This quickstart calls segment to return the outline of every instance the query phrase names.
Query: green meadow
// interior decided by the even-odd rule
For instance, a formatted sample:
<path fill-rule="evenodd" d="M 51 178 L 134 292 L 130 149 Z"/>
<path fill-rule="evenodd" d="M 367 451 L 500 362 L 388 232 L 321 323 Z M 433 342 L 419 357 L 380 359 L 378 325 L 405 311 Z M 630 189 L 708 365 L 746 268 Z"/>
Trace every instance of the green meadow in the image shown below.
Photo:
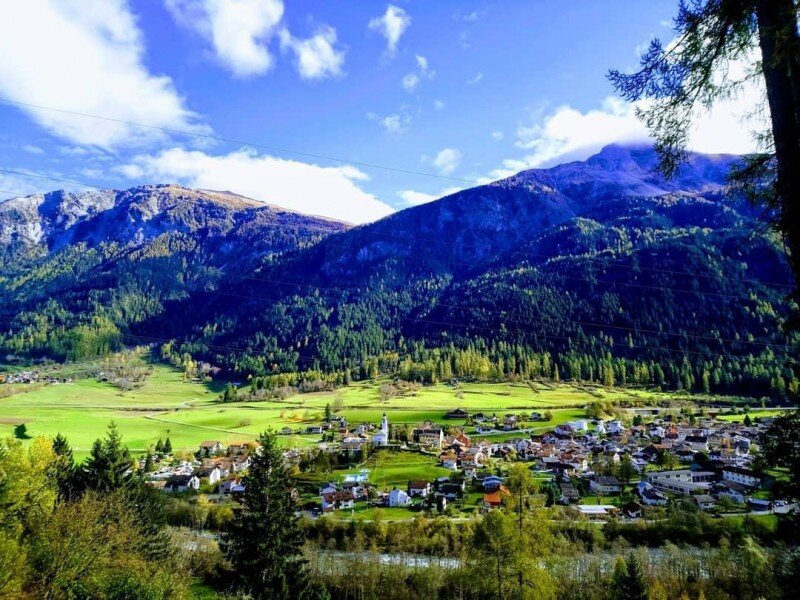
<path fill-rule="evenodd" d="M 582 387 L 568 384 L 512 383 L 463 383 L 456 387 L 444 384 L 426 387 L 386 400 L 380 399 L 380 382 L 359 382 L 335 391 L 300 394 L 281 401 L 222 403 L 218 400 L 224 382 L 208 384 L 184 381 L 181 372 L 165 365 L 155 364 L 151 374 L 140 388 L 127 391 L 94 379 L 80 379 L 70 383 L 15 385 L 0 385 L 0 436 L 19 436 L 20 425 L 25 424 L 25 437 L 67 435 L 79 457 L 85 455 L 95 439 L 102 435 L 110 421 L 115 421 L 132 451 L 143 452 L 160 438 L 170 437 L 174 448 L 180 451 L 194 451 L 202 440 L 217 439 L 225 443 L 250 440 L 266 429 L 279 430 L 287 426 L 297 433 L 280 437 L 284 444 L 301 447 L 314 444 L 320 436 L 301 434 L 307 425 L 320 422 L 327 403 L 342 405 L 342 412 L 351 423 L 368 422 L 377 423 L 385 412 L 392 423 L 417 424 L 428 420 L 445 424 L 444 413 L 458 407 L 473 412 L 502 415 L 508 412 L 552 411 L 552 421 L 531 424 L 538 430 L 546 430 L 566 421 L 584 416 L 583 407 L 596 400 L 653 400 L 653 395 L 647 392 Z M 499 440 L 514 436 L 514 432 L 476 437 Z M 412 467 L 396 480 L 407 479 L 414 473 Z M 455 426 L 463 423 L 450 421 Z"/>

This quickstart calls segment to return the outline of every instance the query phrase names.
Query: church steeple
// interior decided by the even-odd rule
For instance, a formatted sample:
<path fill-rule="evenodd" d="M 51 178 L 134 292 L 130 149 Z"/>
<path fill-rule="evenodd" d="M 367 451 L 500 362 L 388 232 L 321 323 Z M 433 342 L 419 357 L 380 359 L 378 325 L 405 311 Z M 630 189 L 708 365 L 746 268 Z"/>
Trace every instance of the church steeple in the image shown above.
<path fill-rule="evenodd" d="M 381 427 L 381 432 L 387 435 L 388 435 L 388 429 L 389 431 L 388 423 L 388 419 L 386 414 L 384 413 L 382 418 Z"/>

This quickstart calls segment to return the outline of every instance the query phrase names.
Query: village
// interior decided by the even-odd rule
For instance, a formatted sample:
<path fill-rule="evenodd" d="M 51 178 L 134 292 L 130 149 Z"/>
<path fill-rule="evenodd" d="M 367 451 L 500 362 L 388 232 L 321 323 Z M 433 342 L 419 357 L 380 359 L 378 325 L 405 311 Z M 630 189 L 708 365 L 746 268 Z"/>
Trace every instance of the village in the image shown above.
<path fill-rule="evenodd" d="M 392 426 L 384 413 L 380 423 L 349 424 L 346 418 L 330 413 L 318 424 L 304 426 L 301 433 L 321 435 L 315 448 L 284 450 L 284 457 L 296 467 L 298 478 L 297 498 L 304 514 L 312 518 L 331 513 L 342 518 L 352 518 L 374 509 L 390 509 L 394 519 L 424 511 L 458 517 L 502 507 L 509 496 L 505 472 L 514 463 L 528 464 L 543 504 L 563 506 L 567 514 L 592 520 L 655 518 L 668 504 L 681 503 L 720 516 L 787 512 L 793 508 L 769 492 L 775 476 L 758 468 L 758 441 L 773 419 L 766 417 L 740 422 L 719 420 L 712 414 L 698 418 L 647 411 L 637 412 L 629 423 L 622 419 L 577 419 L 540 433 L 524 424 L 546 419 L 541 414 L 491 416 L 457 409 L 443 413 L 441 424 L 429 421 L 414 427 Z M 151 486 L 172 494 L 205 494 L 214 502 L 236 502 L 245 490 L 243 479 L 256 446 L 253 442 L 228 443 L 210 439 L 200 444 L 193 457 L 180 459 L 161 451 L 140 460 Z M 381 469 L 411 459 L 423 466 L 416 478 L 381 477 Z M 299 431 L 286 427 L 278 435 L 293 435 Z"/>

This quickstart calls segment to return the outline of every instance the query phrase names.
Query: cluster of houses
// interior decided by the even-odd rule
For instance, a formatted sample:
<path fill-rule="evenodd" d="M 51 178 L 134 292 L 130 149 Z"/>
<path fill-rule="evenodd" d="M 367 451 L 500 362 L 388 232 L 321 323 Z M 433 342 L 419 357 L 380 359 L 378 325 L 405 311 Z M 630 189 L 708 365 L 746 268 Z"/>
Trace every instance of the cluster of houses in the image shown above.
<path fill-rule="evenodd" d="M 770 503 L 760 498 L 760 492 L 770 480 L 752 469 L 753 456 L 751 449 L 770 422 L 768 418 L 755 425 L 717 421 L 712 417 L 691 425 L 678 423 L 668 416 L 641 425 L 627 426 L 620 420 L 578 420 L 560 425 L 552 432 L 496 442 L 481 440 L 474 442 L 461 430 L 449 435 L 433 423 L 426 423 L 413 431 L 414 440 L 421 448 L 438 451 L 439 465 L 454 472 L 456 483 L 447 478 L 431 482 L 409 481 L 406 489 L 370 493 L 367 484 L 328 484 L 321 492 L 323 511 L 351 508 L 359 500 L 373 499 L 373 503 L 393 507 L 416 506 L 422 504 L 440 507 L 461 496 L 444 486 L 464 487 L 466 481 L 484 492 L 484 507 L 489 508 L 500 506 L 507 491 L 501 479 L 489 473 L 485 467 L 494 459 L 513 459 L 530 463 L 533 470 L 551 476 L 556 491 L 556 501 L 565 505 L 577 505 L 587 514 L 606 514 L 620 509 L 615 506 L 589 508 L 580 504 L 583 495 L 618 496 L 629 483 L 636 498 L 621 508 L 625 515 L 637 518 L 645 507 L 664 506 L 674 499 L 688 498 L 703 510 L 713 510 L 723 498 L 755 510 L 769 510 Z M 463 411 L 450 411 L 445 418 L 463 419 Z M 628 471 L 623 475 L 620 467 L 624 462 Z"/>
<path fill-rule="evenodd" d="M 503 441 L 473 440 L 459 427 L 444 427 L 428 421 L 413 429 L 407 446 L 438 458 L 438 464 L 452 473 L 431 481 L 411 480 L 404 486 L 380 490 L 370 483 L 368 471 L 346 475 L 341 482 L 327 482 L 318 489 L 318 505 L 323 513 L 355 510 L 357 503 L 394 508 L 422 508 L 445 511 L 449 503 L 461 500 L 467 492 L 482 492 L 484 509 L 498 508 L 508 494 L 503 479 L 490 468 L 500 459 L 526 462 L 532 470 L 550 479 L 553 502 L 574 506 L 589 516 L 620 512 L 634 519 L 649 507 L 664 506 L 677 499 L 688 498 L 702 510 L 714 510 L 723 499 L 761 511 L 771 507 L 760 492 L 770 480 L 752 469 L 752 451 L 771 419 L 763 419 L 752 425 L 719 421 L 710 416 L 690 425 L 653 412 L 650 422 L 628 427 L 622 420 L 595 420 L 581 419 L 558 425 L 553 431 L 541 434 L 520 433 L 518 437 L 503 436 Z M 220 494 L 235 496 L 243 491 L 240 474 L 249 466 L 253 443 L 224 445 L 216 440 L 201 443 L 192 461 L 183 461 L 162 467 L 150 474 L 150 484 L 169 493 L 196 490 L 203 486 L 214 486 Z M 339 433 L 338 442 L 320 446 L 327 452 L 360 452 L 366 448 L 398 448 L 390 442 L 389 420 L 384 414 L 379 425 L 365 423 L 351 428 L 343 417 L 334 416 L 318 430 Z M 484 426 L 513 432 L 519 423 L 515 415 L 473 415 L 459 409 L 444 414 L 445 419 L 471 423 L 479 433 Z M 618 496 L 627 488 L 634 499 L 624 505 L 581 504 L 581 498 L 591 495 L 603 497 Z M 286 460 L 299 462 L 301 450 L 286 450 Z"/>
<path fill-rule="evenodd" d="M 26 370 L 22 371 L 0 373 L 0 384 L 29 384 L 39 382 L 51 384 L 55 384 L 67 382 L 72 382 L 71 378 L 61 379 L 50 376 L 44 376 L 39 371 L 31 370 Z"/>
<path fill-rule="evenodd" d="M 159 468 L 148 475 L 148 485 L 165 492 L 177 492 L 198 491 L 202 485 L 217 488 L 219 493 L 227 495 L 245 491 L 240 482 L 242 473 L 250 466 L 250 455 L 255 448 L 255 444 L 251 442 L 239 443 L 232 443 L 226 446 L 218 440 L 210 440 L 201 442 L 193 460 L 168 461 L 162 460 Z"/>

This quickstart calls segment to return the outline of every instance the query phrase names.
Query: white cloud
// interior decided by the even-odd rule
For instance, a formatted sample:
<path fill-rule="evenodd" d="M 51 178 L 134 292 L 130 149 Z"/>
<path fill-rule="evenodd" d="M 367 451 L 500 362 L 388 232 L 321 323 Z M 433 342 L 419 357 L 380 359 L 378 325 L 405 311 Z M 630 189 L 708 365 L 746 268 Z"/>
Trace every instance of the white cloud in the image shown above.
<path fill-rule="evenodd" d="M 493 131 L 492 131 L 490 135 L 491 139 L 495 141 L 499 141 L 503 140 L 504 136 L 504 132 L 497 130 Z"/>
<path fill-rule="evenodd" d="M 44 150 L 36 145 L 30 144 L 26 144 L 21 147 L 22 150 L 31 154 L 39 155 L 44 154 Z"/>
<path fill-rule="evenodd" d="M 408 91 L 413 91 L 418 86 L 420 82 L 420 78 L 418 74 L 414 73 L 410 73 L 403 77 L 402 82 L 402 87 Z"/>
<path fill-rule="evenodd" d="M 392 213 L 393 209 L 359 187 L 358 182 L 368 179 L 366 174 L 352 166 L 326 167 L 273 157 L 244 149 L 225 155 L 211 155 L 201 151 L 191 151 L 181 148 L 172 148 L 153 155 L 139 155 L 128 164 L 120 168 L 120 172 L 132 179 L 146 179 L 150 181 L 175 181 L 194 188 L 232 191 L 252 198 L 304 213 L 345 220 L 354 223 L 370 222 Z"/>
<path fill-rule="evenodd" d="M 283 0 L 165 0 L 166 5 L 176 22 L 199 33 L 212 45 L 219 61 L 235 75 L 239 77 L 246 77 L 266 73 L 273 65 L 273 59 L 268 47 L 268 43 L 275 33 L 283 17 L 284 9 Z"/>
<path fill-rule="evenodd" d="M 419 84 L 423 79 L 430 80 L 434 78 L 437 73 L 429 68 L 429 63 L 426 57 L 418 54 L 414 56 L 417 66 L 417 71 L 408 74 L 403 78 L 402 83 L 403 87 L 408 91 L 412 91 L 417 88 Z"/>
<path fill-rule="evenodd" d="M 483 80 L 484 76 L 484 72 L 478 72 L 472 77 L 466 81 L 467 85 L 474 85 L 478 83 Z"/>
<path fill-rule="evenodd" d="M 157 126 L 195 131 L 209 131 L 197 123 L 197 116 L 187 109 L 169 77 L 150 73 L 144 64 L 145 45 L 135 19 L 125 0 L 32 0 L 13 4 L 0 21 L 0 55 L 7 57 L 0 62 L 0 93 L 9 100 L 129 121 L 137 121 Z M 164 136 L 151 129 L 147 130 L 119 122 L 107 121 L 30 107 L 21 107 L 35 122 L 53 134 L 76 143 L 106 147 L 117 146 L 126 143 L 140 143 Z"/>
<path fill-rule="evenodd" d="M 295 64 L 299 74 L 304 79 L 312 80 L 323 79 L 342 75 L 342 68 L 345 58 L 345 51 L 335 49 L 337 38 L 336 30 L 329 26 L 323 26 L 310 38 L 302 40 L 293 37 L 286 28 L 280 32 L 281 49 L 294 51 L 295 57 Z"/>
<path fill-rule="evenodd" d="M 452 175 L 458 167 L 463 156 L 459 150 L 452 148 L 444 148 L 438 152 L 431 162 L 443 175 Z"/>
<path fill-rule="evenodd" d="M 384 14 L 379 17 L 375 17 L 370 20 L 368 25 L 369 29 L 378 32 L 386 39 L 387 45 L 386 54 L 391 57 L 396 56 L 399 41 L 404 32 L 410 25 L 412 20 L 409 14 L 402 8 L 392 5 L 388 5 Z"/>
<path fill-rule="evenodd" d="M 583 160 L 607 144 L 649 141 L 648 131 L 636 116 L 636 106 L 615 97 L 607 97 L 598 108 L 582 111 L 564 104 L 548 114 L 538 110 L 532 123 L 518 128 L 516 146 L 529 151 L 525 156 L 505 160 L 502 167 L 490 173 L 491 178 L 507 177 L 527 168 L 545 167 L 571 160 Z M 694 118 L 688 145 L 691 150 L 707 153 L 724 153 L 743 154 L 757 150 L 751 130 L 761 128 L 763 124 L 747 118 L 761 101 L 761 90 L 757 85 L 744 86 L 736 97 L 719 102 L 710 112 L 701 111 Z"/>
<path fill-rule="evenodd" d="M 405 132 L 410 124 L 411 120 L 407 115 L 397 114 L 397 113 L 388 115 L 383 117 L 374 113 L 367 113 L 367 118 L 378 123 L 387 131 L 391 133 L 398 134 Z"/>
<path fill-rule="evenodd" d="M 445 107 L 445 103 L 441 100 L 438 99 L 434 101 L 434 108 L 437 110 L 441 110 Z"/>
<path fill-rule="evenodd" d="M 442 190 L 438 193 L 432 194 L 411 190 L 402 190 L 396 193 L 400 198 L 404 200 L 407 205 L 418 205 L 427 203 L 455 193 L 461 191 L 466 188 L 460 187 L 450 187 Z"/>

